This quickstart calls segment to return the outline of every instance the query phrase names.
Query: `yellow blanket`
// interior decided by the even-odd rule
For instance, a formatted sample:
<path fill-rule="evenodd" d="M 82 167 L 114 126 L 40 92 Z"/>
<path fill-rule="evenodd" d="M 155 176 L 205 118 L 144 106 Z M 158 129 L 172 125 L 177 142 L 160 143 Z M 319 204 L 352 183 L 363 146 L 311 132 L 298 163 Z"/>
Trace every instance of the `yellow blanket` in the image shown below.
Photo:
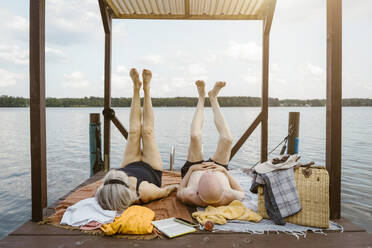
<path fill-rule="evenodd" d="M 253 211 L 247 208 L 238 200 L 235 200 L 227 206 L 223 206 L 217 207 L 208 206 L 204 211 L 200 211 L 192 213 L 192 216 L 197 219 L 198 222 L 203 225 L 209 220 L 216 224 L 225 224 L 227 221 L 227 219 L 232 220 L 241 220 L 257 222 L 261 221 L 262 217 Z"/>
<path fill-rule="evenodd" d="M 115 218 L 114 222 L 107 224 L 102 225 L 101 228 L 105 235 L 124 234 L 148 234 L 152 233 L 153 229 L 153 225 L 151 223 L 155 216 L 155 213 L 150 209 L 145 207 L 134 205 L 125 210 L 120 217 Z"/>

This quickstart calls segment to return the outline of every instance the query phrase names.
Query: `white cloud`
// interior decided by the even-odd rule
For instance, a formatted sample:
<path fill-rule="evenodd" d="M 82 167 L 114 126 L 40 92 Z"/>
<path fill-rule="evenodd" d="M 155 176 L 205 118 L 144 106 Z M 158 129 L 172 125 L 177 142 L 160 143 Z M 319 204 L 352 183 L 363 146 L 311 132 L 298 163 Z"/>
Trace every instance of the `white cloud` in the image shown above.
<path fill-rule="evenodd" d="M 53 48 L 46 46 L 45 51 L 47 59 L 58 62 L 64 62 L 68 59 L 67 58 L 63 51 L 59 49 L 55 48 Z"/>
<path fill-rule="evenodd" d="M 13 64 L 22 65 L 28 64 L 28 54 L 27 50 L 16 45 L 0 45 L 0 60 L 13 63 Z"/>
<path fill-rule="evenodd" d="M 157 65 L 163 63 L 164 59 L 163 56 L 156 54 L 146 54 L 140 59 L 140 63 L 141 62 L 148 66 L 149 65 Z"/>
<path fill-rule="evenodd" d="M 324 74 L 324 69 L 316 65 L 314 65 L 310 63 L 308 63 L 306 67 L 306 68 L 308 71 L 309 72 L 313 75 L 315 76 L 319 76 Z"/>
<path fill-rule="evenodd" d="M 174 77 L 176 78 L 171 78 L 171 81 L 170 79 L 172 87 L 180 88 L 185 87 L 187 87 L 188 84 L 186 79 L 182 77 Z"/>
<path fill-rule="evenodd" d="M 25 76 L 23 74 L 19 73 L 10 72 L 4 69 L 1 69 L 0 67 L 0 87 L 6 87 L 11 86 L 16 84 L 17 80 L 20 80 L 25 78 Z"/>
<path fill-rule="evenodd" d="M 281 71 L 281 69 L 279 65 L 275 63 L 271 63 L 270 66 L 270 73 L 277 73 Z"/>
<path fill-rule="evenodd" d="M 19 16 L 15 14 L 9 10 L 5 8 L 0 8 L 0 14 L 2 21 L 1 25 L 0 26 L 0 32 L 1 34 L 0 39 L 0 43 L 9 43 L 9 41 L 12 41 L 12 44 L 19 42 L 17 41 L 28 42 L 28 22 L 26 18 L 22 16 Z"/>
<path fill-rule="evenodd" d="M 188 70 L 191 75 L 196 76 L 194 75 L 199 76 L 207 73 L 207 70 L 204 65 L 197 63 L 193 63 L 188 66 Z"/>
<path fill-rule="evenodd" d="M 228 44 L 228 48 L 227 48 L 225 53 L 226 55 L 235 59 L 240 59 L 245 60 L 256 61 L 260 59 L 261 53 L 262 48 L 255 42 L 240 43 L 235 41 L 230 40 Z"/>
<path fill-rule="evenodd" d="M 22 16 L 17 16 L 13 15 L 11 19 L 6 21 L 5 24 L 8 27 L 13 30 L 17 31 L 24 32 L 28 31 L 28 22 L 26 18 Z"/>
<path fill-rule="evenodd" d="M 83 88 L 89 85 L 91 85 L 90 84 L 89 80 L 86 79 L 84 74 L 83 73 L 79 71 L 75 71 L 70 74 L 64 74 L 64 78 L 62 84 L 63 87 L 68 88 Z"/>
<path fill-rule="evenodd" d="M 112 24 L 113 39 L 116 40 L 121 41 L 127 38 L 128 34 L 126 30 L 127 29 L 126 24 L 119 19 L 118 21 L 114 21 Z M 102 23 L 101 26 L 103 27 Z M 100 21 L 101 23 L 103 22 L 101 21 Z"/>
<path fill-rule="evenodd" d="M 288 0 L 284 1 L 278 1 L 276 6 L 275 15 L 273 21 L 276 22 L 280 22 L 284 24 L 291 23 L 289 24 L 296 23 L 301 23 L 308 20 L 315 19 L 324 18 L 326 14 L 325 12 L 326 4 L 324 0 L 310 0 L 312 1 L 304 0 Z"/>
<path fill-rule="evenodd" d="M 258 85 L 256 84 L 260 82 L 260 81 L 257 74 L 245 74 L 247 75 L 243 75 L 242 74 L 241 79 L 244 81 L 250 84 Z"/>
<path fill-rule="evenodd" d="M 124 91 L 122 90 L 125 89 L 129 91 L 127 92 L 132 92 L 129 87 L 132 87 L 132 83 L 131 79 L 129 75 L 129 71 L 127 67 L 123 65 L 118 65 L 114 70 L 114 71 L 111 78 L 112 82 L 112 95 L 115 96 L 123 96 Z"/>
<path fill-rule="evenodd" d="M 116 74 L 117 73 L 121 73 L 129 75 L 129 71 L 126 66 L 122 65 L 118 65 L 115 69 Z"/>
<path fill-rule="evenodd" d="M 12 63 L 16 65 L 27 65 L 29 62 L 29 52 L 24 48 L 22 48 L 16 45 L 0 45 L 0 60 L 4 60 L 3 61 Z M 53 61 L 57 62 L 61 62 L 66 61 L 66 57 L 62 50 L 46 46 L 45 50 L 46 58 Z"/>
<path fill-rule="evenodd" d="M 74 44 L 81 41 L 91 40 L 103 34 L 103 28 L 97 1 L 75 1 L 55 0 L 51 0 L 46 2 L 46 29 L 48 37 L 50 43 L 65 44 Z"/>

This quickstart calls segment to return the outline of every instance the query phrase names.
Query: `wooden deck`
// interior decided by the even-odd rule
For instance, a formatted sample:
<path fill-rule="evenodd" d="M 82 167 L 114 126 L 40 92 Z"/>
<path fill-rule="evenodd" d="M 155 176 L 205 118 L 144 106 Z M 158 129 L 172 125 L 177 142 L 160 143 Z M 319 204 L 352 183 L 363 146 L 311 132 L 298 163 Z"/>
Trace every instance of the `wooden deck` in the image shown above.
<path fill-rule="evenodd" d="M 74 247 L 87 247 L 91 248 L 98 247 L 181 247 L 189 248 L 194 247 L 198 248 L 215 246 L 216 247 L 255 247 L 255 248 L 272 246 L 279 247 L 294 247 L 298 248 L 307 247 L 311 248 L 330 247 L 372 247 L 372 234 L 369 234 L 364 230 L 345 219 L 341 219 L 337 221 L 344 227 L 344 233 L 339 233 L 331 232 L 326 235 L 308 233 L 306 238 L 300 238 L 298 241 L 295 237 L 285 234 L 279 234 L 273 233 L 261 235 L 252 235 L 244 233 L 211 233 L 202 231 L 172 239 L 165 238 L 160 240 L 132 240 L 98 236 L 85 234 L 77 230 L 73 231 L 55 227 L 50 225 L 42 225 L 29 221 L 0 241 L 0 247 L 46 247 L 57 247 L 61 248 Z M 99 173 L 77 187 L 76 189 L 92 182 L 103 176 L 103 173 Z M 58 201 L 46 209 L 45 214 L 50 215 L 53 211 Z M 64 199 L 68 194 L 60 199 Z"/>

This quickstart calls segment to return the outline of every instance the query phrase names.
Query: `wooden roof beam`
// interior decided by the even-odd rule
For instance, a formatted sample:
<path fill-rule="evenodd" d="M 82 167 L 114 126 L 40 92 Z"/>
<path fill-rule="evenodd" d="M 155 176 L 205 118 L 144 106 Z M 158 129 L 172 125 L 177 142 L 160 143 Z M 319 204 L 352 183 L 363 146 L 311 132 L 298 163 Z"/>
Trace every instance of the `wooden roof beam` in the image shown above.
<path fill-rule="evenodd" d="M 130 14 L 121 14 L 118 16 L 113 16 L 114 19 L 153 19 L 176 20 L 174 19 L 183 20 L 262 20 L 262 17 L 257 15 L 185 15 L 163 14 Z"/>
<path fill-rule="evenodd" d="M 185 15 L 188 16 L 190 15 L 190 0 L 184 0 L 185 8 Z"/>

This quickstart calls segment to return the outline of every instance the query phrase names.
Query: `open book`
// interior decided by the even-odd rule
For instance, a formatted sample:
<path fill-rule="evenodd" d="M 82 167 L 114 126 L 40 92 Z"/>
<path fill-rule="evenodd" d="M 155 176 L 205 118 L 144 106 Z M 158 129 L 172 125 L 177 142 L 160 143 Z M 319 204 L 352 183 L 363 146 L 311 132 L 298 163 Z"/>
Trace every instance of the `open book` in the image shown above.
<path fill-rule="evenodd" d="M 182 221 L 175 220 L 177 219 L 173 217 L 171 218 L 161 220 L 153 221 L 152 220 L 152 224 L 160 231 L 165 234 L 168 238 L 172 238 L 186 234 L 197 231 L 196 230 L 196 229 L 190 225 L 189 226 L 186 222 L 185 224 L 179 223 Z"/>

